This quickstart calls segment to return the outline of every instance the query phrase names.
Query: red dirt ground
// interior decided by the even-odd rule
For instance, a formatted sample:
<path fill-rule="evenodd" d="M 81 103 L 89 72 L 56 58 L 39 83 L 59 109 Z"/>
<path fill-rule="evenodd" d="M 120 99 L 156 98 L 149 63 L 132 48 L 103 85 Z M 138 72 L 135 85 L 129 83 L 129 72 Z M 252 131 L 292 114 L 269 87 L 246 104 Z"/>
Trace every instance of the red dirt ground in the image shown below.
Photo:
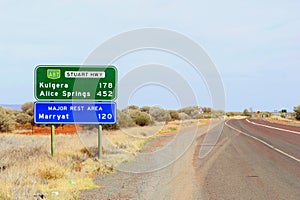
<path fill-rule="evenodd" d="M 16 133 L 28 135 L 47 135 L 51 134 L 51 128 L 50 126 L 46 127 L 33 126 L 24 125 L 26 126 L 19 126 L 15 128 L 17 129 Z M 78 125 L 61 125 L 55 127 L 55 134 L 65 134 L 69 135 L 72 134 L 76 134 L 77 130 L 78 131 L 83 129 Z"/>

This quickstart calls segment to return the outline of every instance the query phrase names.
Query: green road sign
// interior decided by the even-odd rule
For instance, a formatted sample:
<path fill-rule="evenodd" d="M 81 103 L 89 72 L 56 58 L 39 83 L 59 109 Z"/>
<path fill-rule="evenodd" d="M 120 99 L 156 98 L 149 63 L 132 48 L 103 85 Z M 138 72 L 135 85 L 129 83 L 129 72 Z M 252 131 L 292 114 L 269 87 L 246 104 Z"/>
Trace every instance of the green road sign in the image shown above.
<path fill-rule="evenodd" d="M 35 72 L 35 89 L 34 87 L 35 98 L 39 101 L 69 101 L 74 100 L 79 101 L 111 101 L 115 99 L 117 95 L 117 91 L 116 87 L 117 83 L 117 69 L 113 66 L 94 66 L 52 65 L 41 65 L 36 67 Z"/>

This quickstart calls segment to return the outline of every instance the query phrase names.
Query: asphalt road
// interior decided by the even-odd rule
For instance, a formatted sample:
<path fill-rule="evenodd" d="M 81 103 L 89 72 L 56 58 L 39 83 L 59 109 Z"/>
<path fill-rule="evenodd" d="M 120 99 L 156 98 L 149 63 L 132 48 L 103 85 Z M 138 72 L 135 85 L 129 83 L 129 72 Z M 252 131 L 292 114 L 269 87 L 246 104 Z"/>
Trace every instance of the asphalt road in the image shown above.
<path fill-rule="evenodd" d="M 206 199 L 210 200 L 217 199 L 300 199 L 300 133 L 300 127 L 295 127 L 276 124 L 258 120 L 252 120 L 248 121 L 243 119 L 239 120 L 230 120 L 226 122 L 221 135 L 216 144 L 207 144 L 204 141 L 208 127 L 202 127 L 198 129 L 194 140 L 184 154 L 177 158 L 175 162 L 160 169 L 155 171 L 140 173 L 133 173 L 119 172 L 115 174 L 96 178 L 95 181 L 103 188 L 86 191 L 82 193 L 82 199 L 176 199 Z M 214 146 L 213 150 L 209 152 L 207 156 L 199 158 L 200 153 L 200 149 L 207 146 Z M 174 142 L 167 150 L 167 152 L 177 151 L 180 146 L 180 142 Z M 187 129 L 182 132 L 182 136 L 177 138 L 185 141 L 184 137 L 187 137 L 191 130 Z M 213 131 L 221 122 L 214 122 Z M 150 158 L 157 161 L 164 160 L 163 156 L 162 158 Z M 210 130 L 210 135 L 214 132 Z"/>
<path fill-rule="evenodd" d="M 203 162 L 213 162 L 208 167 L 206 174 L 203 174 L 204 179 L 201 192 L 203 199 L 300 199 L 300 164 L 299 160 L 300 156 L 300 135 L 296 132 L 300 132 L 300 128 L 280 125 L 259 120 L 231 120 L 227 122 L 227 126 L 224 128 L 220 142 L 222 146 L 215 149 L 214 156 L 213 154 L 203 160 Z"/>

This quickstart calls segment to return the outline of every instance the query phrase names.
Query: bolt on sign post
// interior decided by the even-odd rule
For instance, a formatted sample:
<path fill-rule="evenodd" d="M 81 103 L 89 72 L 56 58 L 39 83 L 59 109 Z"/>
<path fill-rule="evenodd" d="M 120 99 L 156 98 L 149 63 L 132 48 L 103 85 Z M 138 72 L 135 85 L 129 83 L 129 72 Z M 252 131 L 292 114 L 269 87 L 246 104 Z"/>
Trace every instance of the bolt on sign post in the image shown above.
<path fill-rule="evenodd" d="M 54 141 L 55 129 L 54 124 L 98 124 L 98 158 L 100 159 L 102 155 L 102 128 L 101 124 L 116 124 L 116 103 L 112 101 L 115 100 L 117 96 L 117 69 L 113 66 L 93 66 L 53 65 L 40 65 L 35 68 L 35 76 L 34 94 L 37 101 L 34 106 L 34 122 L 37 124 L 51 124 L 51 154 L 54 155 Z"/>

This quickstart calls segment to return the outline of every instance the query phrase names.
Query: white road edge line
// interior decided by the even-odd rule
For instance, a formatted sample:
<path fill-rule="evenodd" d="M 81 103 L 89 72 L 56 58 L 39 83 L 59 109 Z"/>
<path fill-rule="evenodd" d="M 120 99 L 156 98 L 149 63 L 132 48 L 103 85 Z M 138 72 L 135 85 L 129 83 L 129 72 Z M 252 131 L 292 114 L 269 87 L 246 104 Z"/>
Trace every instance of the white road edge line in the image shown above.
<path fill-rule="evenodd" d="M 247 119 L 245 120 L 249 123 L 255 124 L 253 125 L 261 126 L 269 128 L 278 130 L 283 131 L 290 132 L 291 133 L 300 134 L 300 132 L 296 131 L 293 131 L 285 129 L 275 127 L 261 124 L 254 122 L 251 121 Z"/>
<path fill-rule="evenodd" d="M 225 125 L 232 129 L 249 137 L 255 140 L 260 142 L 270 148 L 290 158 L 296 161 L 296 162 L 300 162 L 300 159 L 297 158 L 273 146 L 262 140 L 248 134 L 235 128 L 227 123 L 228 121 L 227 122 L 226 120 Z"/>

